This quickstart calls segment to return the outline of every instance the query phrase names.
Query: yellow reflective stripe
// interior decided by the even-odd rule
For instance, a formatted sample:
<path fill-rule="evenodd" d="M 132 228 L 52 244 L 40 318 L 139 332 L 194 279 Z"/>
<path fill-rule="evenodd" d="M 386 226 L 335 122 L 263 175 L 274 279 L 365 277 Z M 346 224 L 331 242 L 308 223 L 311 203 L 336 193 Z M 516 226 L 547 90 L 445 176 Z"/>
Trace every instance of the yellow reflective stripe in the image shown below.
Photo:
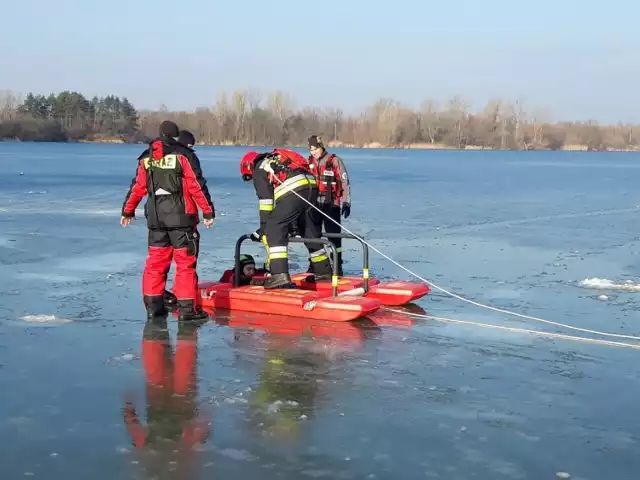
<path fill-rule="evenodd" d="M 309 257 L 312 263 L 316 263 L 328 260 L 328 255 L 324 249 L 317 251 L 310 254 Z"/>
<path fill-rule="evenodd" d="M 259 199 L 259 210 L 262 211 L 272 211 L 274 207 L 274 200 L 272 199 Z"/>
<path fill-rule="evenodd" d="M 332 275 L 332 287 L 337 287 L 338 285 L 338 276 Z"/>
<path fill-rule="evenodd" d="M 287 246 L 276 246 L 274 247 L 270 247 L 269 250 L 269 259 L 284 259 L 288 258 Z"/>
<path fill-rule="evenodd" d="M 363 278 L 368 279 L 369 277 L 369 270 L 368 268 L 364 268 L 363 271 Z"/>
<path fill-rule="evenodd" d="M 342 247 L 338 247 L 337 249 L 336 247 L 336 252 L 338 253 L 342 253 Z"/>
<path fill-rule="evenodd" d="M 328 256 L 325 249 L 323 248 L 318 250 L 317 250 L 309 254 L 309 257 L 312 263 L 316 263 L 328 260 Z"/>
<path fill-rule="evenodd" d="M 269 257 L 269 246 L 267 240 L 266 235 L 262 235 L 261 240 L 262 243 L 266 251 L 267 257 L 265 264 L 267 268 L 270 266 Z"/>
<path fill-rule="evenodd" d="M 304 174 L 300 174 L 286 180 L 276 187 L 274 191 L 274 199 L 278 199 L 285 194 L 298 188 L 302 186 L 311 185 L 316 185 L 316 181 L 312 176 Z"/>

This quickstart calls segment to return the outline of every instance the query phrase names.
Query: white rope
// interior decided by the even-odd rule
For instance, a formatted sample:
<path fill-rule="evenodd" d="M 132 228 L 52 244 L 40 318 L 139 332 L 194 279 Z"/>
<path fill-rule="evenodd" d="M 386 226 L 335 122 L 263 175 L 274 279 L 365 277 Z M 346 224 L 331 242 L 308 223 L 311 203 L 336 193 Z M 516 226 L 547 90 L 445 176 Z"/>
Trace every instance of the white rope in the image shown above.
<path fill-rule="evenodd" d="M 469 325 L 485 328 L 499 329 L 511 332 L 528 334 L 560 339 L 593 343 L 611 346 L 638 349 L 640 349 L 640 344 L 635 344 L 605 340 L 567 335 L 555 333 L 511 327 L 482 323 L 470 321 L 451 318 L 434 316 L 399 310 L 387 307 L 382 307 L 383 310 L 409 316 L 433 320 L 445 323 L 453 323 Z"/>
<path fill-rule="evenodd" d="M 298 192 L 291 190 L 292 194 L 293 193 L 325 217 L 337 225 L 373 250 L 392 263 L 428 285 L 452 297 L 467 303 L 483 308 L 497 312 L 561 327 L 569 329 L 604 336 L 640 340 L 640 337 L 636 336 L 611 333 L 581 328 L 533 316 L 523 314 L 495 307 L 471 300 L 451 292 L 424 278 L 399 263 L 351 231 L 343 225 L 336 221 L 298 193 Z M 282 183 L 274 174 L 273 178 Z"/>

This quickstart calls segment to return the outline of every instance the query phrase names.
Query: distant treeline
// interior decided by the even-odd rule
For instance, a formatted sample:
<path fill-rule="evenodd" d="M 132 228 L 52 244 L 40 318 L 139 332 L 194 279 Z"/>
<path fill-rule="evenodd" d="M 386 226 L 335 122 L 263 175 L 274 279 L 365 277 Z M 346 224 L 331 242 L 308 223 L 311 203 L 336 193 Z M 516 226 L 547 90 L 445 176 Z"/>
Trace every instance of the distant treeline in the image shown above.
<path fill-rule="evenodd" d="M 29 94 L 22 100 L 10 92 L 0 95 L 0 139 L 55 141 L 113 141 L 134 142 L 147 141 L 156 135 L 159 124 L 166 119 L 174 120 L 179 126 L 193 132 L 199 143 L 213 145 L 304 145 L 309 134 L 320 134 L 332 146 L 434 148 L 475 148 L 529 150 L 537 149 L 634 150 L 640 146 L 640 126 L 627 124 L 603 125 L 591 121 L 550 123 L 541 111 L 526 112 L 522 102 L 490 101 L 482 111 L 470 112 L 467 102 L 456 96 L 442 106 L 427 100 L 417 110 L 406 107 L 391 99 L 382 99 L 358 115 L 346 114 L 339 109 L 296 108 L 289 95 L 278 92 L 263 96 L 253 91 L 238 91 L 228 95 L 223 93 L 212 108 L 201 107 L 191 112 L 170 112 L 163 106 L 157 111 L 137 111 L 128 99 L 115 96 L 87 99 L 81 93 L 67 91 L 47 96 Z"/>
<path fill-rule="evenodd" d="M 136 141 L 140 139 L 138 113 L 132 104 L 125 98 L 121 99 L 116 96 L 85 98 L 81 93 L 66 91 L 46 96 L 29 93 L 22 101 L 9 91 L 0 97 L 0 138 L 30 141 L 68 141 L 110 139 L 125 141 Z"/>

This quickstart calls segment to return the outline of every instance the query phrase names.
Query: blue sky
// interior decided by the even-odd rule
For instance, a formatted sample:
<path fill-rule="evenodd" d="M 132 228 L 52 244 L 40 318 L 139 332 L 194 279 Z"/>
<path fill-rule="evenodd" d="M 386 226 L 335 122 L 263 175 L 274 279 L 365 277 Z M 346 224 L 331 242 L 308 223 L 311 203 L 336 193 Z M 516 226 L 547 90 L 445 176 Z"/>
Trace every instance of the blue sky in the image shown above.
<path fill-rule="evenodd" d="M 220 91 L 252 87 L 266 92 L 278 89 L 293 94 L 298 106 L 338 106 L 354 112 L 382 97 L 390 97 L 414 107 L 427 98 L 442 101 L 455 94 L 465 97 L 477 111 L 491 98 L 523 99 L 526 110 L 545 109 L 551 119 L 594 119 L 605 122 L 640 121 L 640 27 L 640 1 L 540 0 L 533 2 L 462 0 L 441 1 L 396 0 L 392 2 L 332 0 L 304 3 L 291 0 L 257 1 L 184 0 L 175 3 L 164 0 L 112 0 L 108 2 L 31 0 L 0 0 L 2 15 L 13 19 L 0 28 L 0 87 L 24 93 L 76 90 L 91 96 L 111 93 L 128 97 L 139 108 L 155 108 L 164 103 L 169 109 L 190 109 L 213 104 Z"/>

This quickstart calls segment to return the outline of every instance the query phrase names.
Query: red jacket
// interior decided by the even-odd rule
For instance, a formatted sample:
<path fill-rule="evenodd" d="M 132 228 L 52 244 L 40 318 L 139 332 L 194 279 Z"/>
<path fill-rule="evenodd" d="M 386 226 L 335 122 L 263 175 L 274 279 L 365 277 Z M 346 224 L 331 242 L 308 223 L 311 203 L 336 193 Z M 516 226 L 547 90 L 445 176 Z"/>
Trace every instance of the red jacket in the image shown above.
<path fill-rule="evenodd" d="M 168 138 L 163 137 L 153 141 L 149 149 L 139 157 L 138 166 L 122 207 L 122 217 L 134 217 L 136 208 L 145 195 L 150 196 L 144 208 L 149 228 L 186 228 L 195 226 L 198 222 L 198 206 L 202 212 L 205 219 L 215 218 L 215 209 L 200 167 L 199 160 L 193 151 Z"/>

